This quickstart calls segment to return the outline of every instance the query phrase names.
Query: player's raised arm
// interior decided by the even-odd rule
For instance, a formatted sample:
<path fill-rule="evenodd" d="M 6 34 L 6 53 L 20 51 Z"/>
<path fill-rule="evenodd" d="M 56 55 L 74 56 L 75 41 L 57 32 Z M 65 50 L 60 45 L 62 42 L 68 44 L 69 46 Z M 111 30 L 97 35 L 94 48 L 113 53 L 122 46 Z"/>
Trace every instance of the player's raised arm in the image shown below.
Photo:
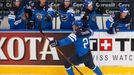
<path fill-rule="evenodd" d="M 72 32 L 69 36 L 63 39 L 59 40 L 54 40 L 50 42 L 50 45 L 54 47 L 57 46 L 65 46 L 70 44 L 77 40 L 76 35 L 73 33 Z"/>
<path fill-rule="evenodd" d="M 22 9 L 21 6 L 21 0 L 13 0 L 13 4 L 16 5 L 10 9 L 10 14 L 8 16 L 8 22 L 10 26 L 10 29 L 26 29 L 26 24 L 24 10 L 24 6 Z"/>
<path fill-rule="evenodd" d="M 118 32 L 119 31 L 128 30 L 130 25 L 131 19 L 130 14 L 129 16 L 129 12 L 127 8 L 128 7 L 126 7 L 122 5 L 120 8 L 120 12 L 112 14 L 108 20 L 106 22 L 106 26 L 108 30 L 107 32 L 110 34 L 114 34 Z"/>

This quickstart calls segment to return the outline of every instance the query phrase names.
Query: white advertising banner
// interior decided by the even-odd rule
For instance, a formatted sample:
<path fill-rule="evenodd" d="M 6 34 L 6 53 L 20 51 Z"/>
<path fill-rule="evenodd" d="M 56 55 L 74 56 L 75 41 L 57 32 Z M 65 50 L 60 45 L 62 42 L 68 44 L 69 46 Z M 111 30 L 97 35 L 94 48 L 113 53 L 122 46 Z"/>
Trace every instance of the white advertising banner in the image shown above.
<path fill-rule="evenodd" d="M 91 37 L 90 44 L 90 49 L 92 50 L 94 62 L 99 65 L 102 66 L 134 66 L 134 33 L 132 32 L 118 32 L 117 34 L 111 35 L 110 35 L 105 32 L 97 32 Z"/>

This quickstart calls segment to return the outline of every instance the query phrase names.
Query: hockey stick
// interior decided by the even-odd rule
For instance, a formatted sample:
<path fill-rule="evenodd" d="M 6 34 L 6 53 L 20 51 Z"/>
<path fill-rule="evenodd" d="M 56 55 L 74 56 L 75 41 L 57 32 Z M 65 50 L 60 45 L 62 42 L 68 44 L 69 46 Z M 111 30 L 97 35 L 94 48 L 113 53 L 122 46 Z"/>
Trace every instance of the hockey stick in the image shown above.
<path fill-rule="evenodd" d="M 80 75 L 84 75 L 83 74 L 73 63 L 69 60 L 68 59 L 61 51 L 57 46 L 56 49 L 61 55 L 62 55 L 64 59 L 74 67 L 80 74 Z M 49 41 L 50 43 L 50 41 L 46 35 L 45 38 Z"/>
<path fill-rule="evenodd" d="M 80 75 L 84 75 L 72 62 L 64 55 L 58 47 L 56 47 L 56 50 L 62 55 L 65 60 L 69 63 L 78 71 Z M 50 43 L 50 39 L 48 39 L 48 38 L 43 32 L 41 26 L 41 24 L 38 25 L 39 30 L 43 37 L 45 37 L 45 39 L 47 39 Z"/>

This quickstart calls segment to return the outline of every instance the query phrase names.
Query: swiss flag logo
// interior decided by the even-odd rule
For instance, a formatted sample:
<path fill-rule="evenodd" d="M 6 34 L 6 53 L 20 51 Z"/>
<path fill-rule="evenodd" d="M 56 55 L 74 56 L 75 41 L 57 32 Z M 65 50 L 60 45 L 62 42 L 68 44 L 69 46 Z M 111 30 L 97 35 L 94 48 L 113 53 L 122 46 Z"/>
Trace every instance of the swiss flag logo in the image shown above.
<path fill-rule="evenodd" d="M 112 39 L 100 39 L 100 51 L 112 51 Z"/>

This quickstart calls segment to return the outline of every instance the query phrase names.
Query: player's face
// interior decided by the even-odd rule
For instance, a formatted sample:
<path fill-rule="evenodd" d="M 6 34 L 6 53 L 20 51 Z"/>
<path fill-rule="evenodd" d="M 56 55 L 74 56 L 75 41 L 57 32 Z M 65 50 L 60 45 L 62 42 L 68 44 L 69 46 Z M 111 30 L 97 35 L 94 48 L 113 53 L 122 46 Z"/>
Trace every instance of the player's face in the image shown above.
<path fill-rule="evenodd" d="M 80 27 L 73 25 L 72 27 L 74 32 Z"/>
<path fill-rule="evenodd" d="M 122 13 L 121 14 L 121 18 L 125 18 L 127 15 L 128 14 L 124 12 Z"/>
<path fill-rule="evenodd" d="M 88 10 L 92 11 L 93 9 L 93 5 L 89 5 L 91 6 L 88 6 Z"/>
<path fill-rule="evenodd" d="M 43 6 L 44 4 L 45 6 L 46 0 L 40 0 L 40 2 Z"/>
<path fill-rule="evenodd" d="M 65 6 L 66 7 L 67 7 L 72 3 L 70 1 L 66 1 L 64 2 Z"/>
<path fill-rule="evenodd" d="M 21 2 L 20 1 L 16 1 L 15 4 L 16 7 L 19 7 Z"/>

